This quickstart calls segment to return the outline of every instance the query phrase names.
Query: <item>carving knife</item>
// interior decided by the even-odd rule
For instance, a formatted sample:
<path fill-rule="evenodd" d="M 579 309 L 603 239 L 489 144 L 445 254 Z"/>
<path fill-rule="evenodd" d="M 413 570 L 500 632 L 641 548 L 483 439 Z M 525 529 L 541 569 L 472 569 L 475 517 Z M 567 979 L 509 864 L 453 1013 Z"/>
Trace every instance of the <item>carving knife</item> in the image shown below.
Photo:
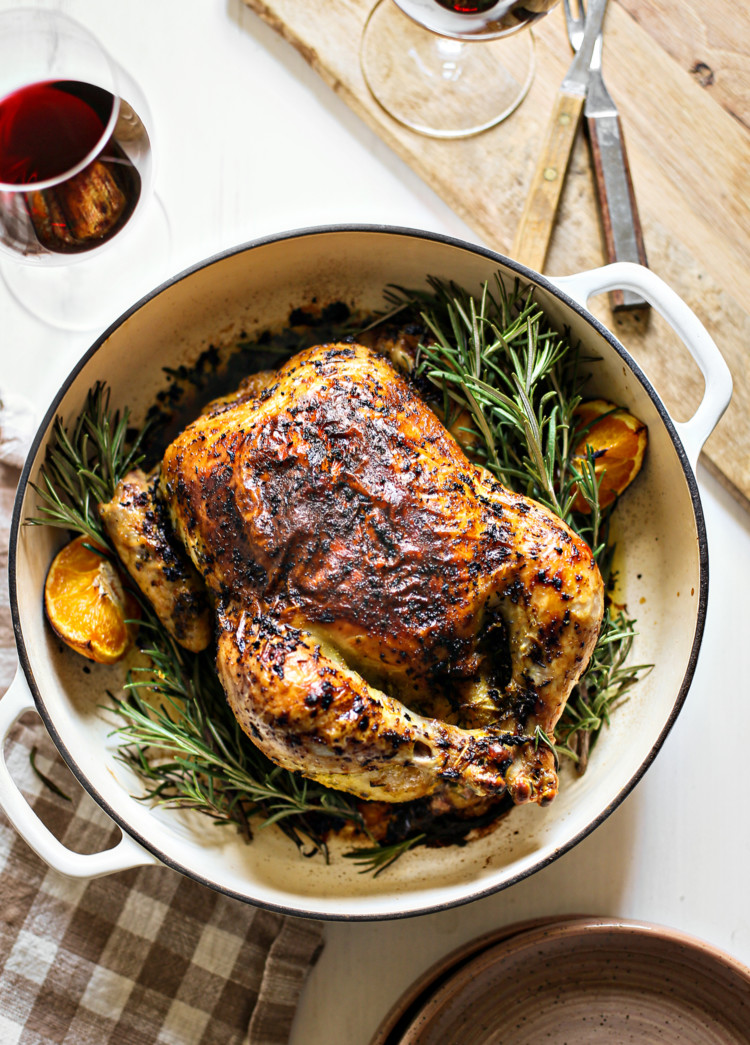
<path fill-rule="evenodd" d="M 595 47 L 584 111 L 590 145 L 608 262 L 627 261 L 647 265 L 646 253 L 618 111 L 605 85 L 601 70 L 602 38 L 600 34 Z M 610 300 L 613 311 L 649 308 L 648 303 L 638 294 L 632 291 L 619 289 L 610 293 Z M 569 33 L 572 45 L 576 45 L 576 39 Z"/>
<path fill-rule="evenodd" d="M 512 256 L 536 271 L 542 272 L 573 146 L 585 104 L 595 46 L 600 33 L 608 0 L 591 0 L 587 13 L 583 38 L 571 65 L 558 91 L 554 109 L 548 126 L 543 149 L 534 174 L 514 243 Z"/>

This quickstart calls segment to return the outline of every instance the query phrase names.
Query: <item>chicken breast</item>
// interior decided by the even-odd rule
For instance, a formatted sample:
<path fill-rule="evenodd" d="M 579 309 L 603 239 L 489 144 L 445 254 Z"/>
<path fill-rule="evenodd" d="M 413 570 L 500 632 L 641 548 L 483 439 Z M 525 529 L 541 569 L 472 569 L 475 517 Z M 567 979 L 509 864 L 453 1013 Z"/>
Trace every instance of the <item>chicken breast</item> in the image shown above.
<path fill-rule="evenodd" d="M 603 584 L 589 548 L 561 520 L 535 502 L 507 490 L 469 460 L 438 419 L 385 358 L 363 345 L 335 344 L 308 349 L 289 360 L 256 399 L 223 406 L 193 422 L 169 447 L 162 463 L 161 490 L 176 533 L 213 592 L 219 609 L 218 669 L 232 708 L 247 735 L 278 764 L 363 797 L 399 802 L 426 795 L 497 796 L 506 789 L 516 802 L 549 802 L 558 789 L 553 753 L 539 735 L 552 736 L 568 695 L 591 657 L 603 614 Z"/>

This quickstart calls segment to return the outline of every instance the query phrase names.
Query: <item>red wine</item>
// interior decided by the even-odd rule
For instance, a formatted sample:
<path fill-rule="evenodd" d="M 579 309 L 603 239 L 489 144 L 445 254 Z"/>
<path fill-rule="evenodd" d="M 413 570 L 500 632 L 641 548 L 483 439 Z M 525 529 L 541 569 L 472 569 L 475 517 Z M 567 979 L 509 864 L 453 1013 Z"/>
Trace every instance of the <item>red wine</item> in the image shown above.
<path fill-rule="evenodd" d="M 32 84 L 16 91 L 0 101 L 0 181 L 15 185 L 36 183 L 60 176 L 78 164 L 94 149 L 101 138 L 112 112 L 113 98 L 110 93 L 89 84 L 66 81 L 52 81 Z"/>
<path fill-rule="evenodd" d="M 111 93 L 99 87 L 78 81 L 48 81 L 28 85 L 0 100 L 0 181 L 7 186 L 18 186 L 21 191 L 0 191 L 0 242 L 25 255 L 43 252 L 74 253 L 93 249 L 120 230 L 131 216 L 141 192 L 140 174 L 116 139 L 121 125 L 130 145 L 140 135 L 147 145 L 146 132 L 129 106 L 122 102 L 114 132 L 103 142 L 116 103 Z M 64 176 L 94 152 L 97 158 L 69 177 Z M 52 179 L 53 186 L 35 188 Z"/>
<path fill-rule="evenodd" d="M 487 11 L 497 4 L 497 0 L 436 0 L 442 7 L 460 14 L 470 14 L 483 13 Z"/>
<path fill-rule="evenodd" d="M 496 38 L 515 32 L 544 15 L 555 6 L 558 0 L 396 0 L 397 5 L 418 23 L 435 32 L 448 37 L 465 38 Z"/>

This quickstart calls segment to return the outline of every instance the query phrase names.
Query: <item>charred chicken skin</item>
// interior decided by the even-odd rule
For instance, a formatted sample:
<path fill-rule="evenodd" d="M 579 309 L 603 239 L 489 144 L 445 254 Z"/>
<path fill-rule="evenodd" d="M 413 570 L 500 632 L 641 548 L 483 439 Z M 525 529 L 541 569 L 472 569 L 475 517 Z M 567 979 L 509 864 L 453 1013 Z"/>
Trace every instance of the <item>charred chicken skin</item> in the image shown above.
<path fill-rule="evenodd" d="M 500 486 L 483 468 L 473 465 L 430 408 L 382 354 L 358 344 L 330 344 L 303 351 L 248 394 L 220 402 L 186 428 L 168 448 L 162 462 L 161 493 L 175 532 L 211 591 L 218 618 L 218 670 L 231 707 L 247 735 L 277 764 L 363 798 L 402 802 L 426 796 L 455 807 L 509 793 L 515 802 L 549 802 L 558 790 L 553 751 L 539 739 L 539 728 L 549 737 L 595 645 L 603 610 L 603 585 L 589 548 L 549 510 Z"/>

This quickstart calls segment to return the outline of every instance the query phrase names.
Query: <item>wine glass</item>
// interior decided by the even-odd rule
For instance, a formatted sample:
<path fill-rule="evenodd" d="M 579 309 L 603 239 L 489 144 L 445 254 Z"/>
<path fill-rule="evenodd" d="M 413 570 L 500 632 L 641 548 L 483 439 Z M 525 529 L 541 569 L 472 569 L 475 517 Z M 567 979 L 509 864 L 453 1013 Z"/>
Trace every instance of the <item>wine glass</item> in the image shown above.
<path fill-rule="evenodd" d="M 139 86 L 110 56 L 86 28 L 58 11 L 18 8 L 0 12 L 0 270 L 10 292 L 30 313 L 58 327 L 87 330 L 111 319 L 154 284 L 159 267 L 163 276 L 169 245 L 169 228 L 163 209 L 151 190 L 153 172 L 148 107 Z"/>
<path fill-rule="evenodd" d="M 527 93 L 534 75 L 534 49 L 532 33 L 516 34 L 552 9 L 558 0 L 379 0 L 369 16 L 363 33 L 360 54 L 362 72 L 370 92 L 385 111 L 402 124 L 426 136 L 438 138 L 461 138 L 476 134 L 499 123 L 517 108 Z"/>

